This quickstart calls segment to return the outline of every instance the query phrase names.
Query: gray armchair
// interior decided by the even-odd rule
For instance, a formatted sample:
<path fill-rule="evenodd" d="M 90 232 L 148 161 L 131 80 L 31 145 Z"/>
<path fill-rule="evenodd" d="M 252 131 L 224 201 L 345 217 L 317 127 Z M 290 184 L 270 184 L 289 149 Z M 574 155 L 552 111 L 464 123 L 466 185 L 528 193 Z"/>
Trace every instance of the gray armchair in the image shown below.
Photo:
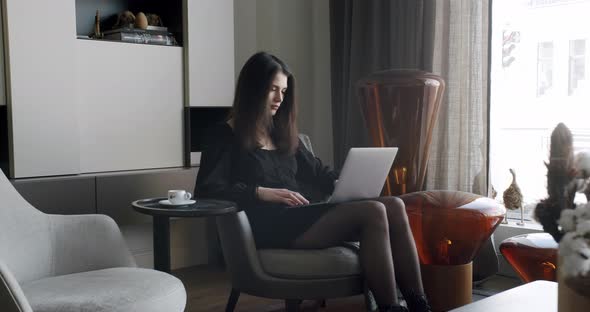
<path fill-rule="evenodd" d="M 345 246 L 310 250 L 284 249 L 257 249 L 249 221 L 245 212 L 241 212 L 217 217 L 217 225 L 221 244 L 227 268 L 230 274 L 232 285 L 231 293 L 227 303 L 226 312 L 233 311 L 238 300 L 241 292 L 251 295 L 269 298 L 284 299 L 287 312 L 298 311 L 300 302 L 304 299 L 323 300 L 331 298 L 350 296 L 364 293 L 367 310 L 372 311 L 376 306 L 372 296 L 365 286 L 362 277 L 357 245 L 351 243 Z M 309 139 L 304 135 L 299 136 L 309 150 L 312 151 Z"/>
<path fill-rule="evenodd" d="M 110 217 L 103 215 L 51 215 L 42 213 L 29 204 L 13 187 L 0 170 L 0 311 L 36 312 L 105 311 L 183 311 L 186 303 L 186 292 L 181 281 L 169 274 L 149 269 L 138 268 L 124 241 L 118 226 Z"/>

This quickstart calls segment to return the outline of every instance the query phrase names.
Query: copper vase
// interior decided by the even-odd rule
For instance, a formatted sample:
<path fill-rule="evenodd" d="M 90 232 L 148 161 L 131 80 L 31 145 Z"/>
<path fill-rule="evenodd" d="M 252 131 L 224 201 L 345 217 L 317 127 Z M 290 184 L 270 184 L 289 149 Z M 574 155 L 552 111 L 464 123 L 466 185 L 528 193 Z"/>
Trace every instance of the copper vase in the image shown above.
<path fill-rule="evenodd" d="M 445 86 L 444 80 L 440 76 L 420 70 L 393 69 L 372 74 L 360 80 L 357 84 L 358 93 L 363 115 L 370 139 L 371 145 L 378 147 L 400 147 L 383 191 L 383 195 L 399 195 L 424 189 L 429 150 L 434 128 Z"/>

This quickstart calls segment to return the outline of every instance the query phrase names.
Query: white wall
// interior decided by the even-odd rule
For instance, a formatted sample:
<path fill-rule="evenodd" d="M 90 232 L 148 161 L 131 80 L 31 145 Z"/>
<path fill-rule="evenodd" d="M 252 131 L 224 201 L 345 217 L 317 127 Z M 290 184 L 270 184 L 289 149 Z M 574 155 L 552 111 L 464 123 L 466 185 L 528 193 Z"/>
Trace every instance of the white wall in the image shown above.
<path fill-rule="evenodd" d="M 331 101 L 330 62 L 329 10 L 329 0 L 234 0 L 235 11 L 235 39 L 236 77 L 247 58 L 256 52 L 263 50 L 274 54 L 286 62 L 296 77 L 298 85 L 299 106 L 299 121 L 300 131 L 307 134 L 311 137 L 315 153 L 327 164 L 333 164 L 333 149 Z"/>

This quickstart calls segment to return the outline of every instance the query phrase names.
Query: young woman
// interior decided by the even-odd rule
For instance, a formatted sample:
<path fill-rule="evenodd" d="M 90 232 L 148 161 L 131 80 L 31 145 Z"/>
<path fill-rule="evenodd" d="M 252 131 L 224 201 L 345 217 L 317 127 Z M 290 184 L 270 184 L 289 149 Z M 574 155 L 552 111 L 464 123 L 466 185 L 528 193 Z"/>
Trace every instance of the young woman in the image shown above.
<path fill-rule="evenodd" d="M 324 248 L 335 246 L 344 241 L 360 241 L 363 272 L 381 311 L 408 311 L 399 305 L 396 293 L 396 279 L 411 311 L 431 311 L 424 295 L 415 243 L 410 230 L 403 202 L 394 196 L 335 204 L 324 204 L 311 207 L 299 207 L 310 203 L 322 200 L 333 191 L 337 174 L 324 165 L 307 150 L 299 140 L 296 122 L 297 108 L 295 97 L 295 79 L 285 64 L 276 57 L 263 51 L 254 55 L 246 62 L 239 75 L 230 119 L 214 129 L 215 139 L 210 142 L 203 153 L 195 193 L 199 197 L 220 198 L 236 202 L 248 215 L 258 247 L 309 248 Z"/>

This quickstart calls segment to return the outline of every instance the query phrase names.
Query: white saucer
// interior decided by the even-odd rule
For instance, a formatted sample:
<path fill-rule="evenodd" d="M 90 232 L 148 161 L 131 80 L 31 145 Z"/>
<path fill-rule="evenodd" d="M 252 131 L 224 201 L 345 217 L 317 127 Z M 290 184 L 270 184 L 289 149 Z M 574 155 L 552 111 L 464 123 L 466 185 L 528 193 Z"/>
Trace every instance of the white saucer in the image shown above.
<path fill-rule="evenodd" d="M 191 205 L 195 203 L 197 202 L 194 200 L 188 200 L 184 202 L 178 204 L 174 204 L 170 202 L 170 201 L 166 199 L 167 200 L 161 200 L 160 199 L 159 204 L 167 206 L 182 206 Z"/>

